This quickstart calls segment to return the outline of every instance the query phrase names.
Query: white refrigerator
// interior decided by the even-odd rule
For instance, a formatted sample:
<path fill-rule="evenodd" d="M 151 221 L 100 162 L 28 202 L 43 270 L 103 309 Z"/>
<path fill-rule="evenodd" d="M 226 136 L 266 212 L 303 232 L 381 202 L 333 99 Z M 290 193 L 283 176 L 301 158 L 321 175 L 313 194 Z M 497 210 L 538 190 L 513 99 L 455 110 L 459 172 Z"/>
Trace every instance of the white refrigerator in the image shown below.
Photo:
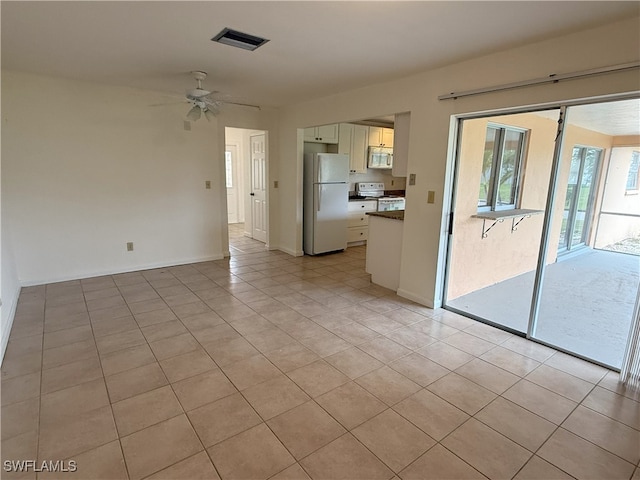
<path fill-rule="evenodd" d="M 305 155 L 304 164 L 304 220 L 303 224 L 304 250 L 306 254 L 313 255 L 347 249 L 347 218 L 349 187 L 349 157 L 344 154 L 334 154 L 316 153 Z"/>

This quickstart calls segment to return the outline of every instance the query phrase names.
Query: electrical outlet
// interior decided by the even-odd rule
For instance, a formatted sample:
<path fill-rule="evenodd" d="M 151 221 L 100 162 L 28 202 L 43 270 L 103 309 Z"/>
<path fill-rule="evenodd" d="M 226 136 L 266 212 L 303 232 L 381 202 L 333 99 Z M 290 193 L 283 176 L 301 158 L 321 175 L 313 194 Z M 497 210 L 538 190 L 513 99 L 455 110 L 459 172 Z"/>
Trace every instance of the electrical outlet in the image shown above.
<path fill-rule="evenodd" d="M 126 247 L 127 247 L 127 251 L 133 251 L 134 249 L 134 247 L 133 242 L 127 242 Z"/>
<path fill-rule="evenodd" d="M 275 189 L 279 188 L 279 183 L 276 179 L 274 182 L 274 187 Z"/>
<path fill-rule="evenodd" d="M 435 202 L 435 192 L 433 191 L 428 191 L 427 199 L 427 203 L 432 204 L 436 203 Z"/>
<path fill-rule="evenodd" d="M 416 184 L 416 174 L 410 174 L 409 177 L 409 185 L 413 185 L 412 186 Z"/>
<path fill-rule="evenodd" d="M 395 184 L 394 180 L 391 180 L 391 186 L 394 186 L 394 182 Z"/>
<path fill-rule="evenodd" d="M 205 181 L 205 188 L 207 189 L 211 189 L 211 181 Z"/>

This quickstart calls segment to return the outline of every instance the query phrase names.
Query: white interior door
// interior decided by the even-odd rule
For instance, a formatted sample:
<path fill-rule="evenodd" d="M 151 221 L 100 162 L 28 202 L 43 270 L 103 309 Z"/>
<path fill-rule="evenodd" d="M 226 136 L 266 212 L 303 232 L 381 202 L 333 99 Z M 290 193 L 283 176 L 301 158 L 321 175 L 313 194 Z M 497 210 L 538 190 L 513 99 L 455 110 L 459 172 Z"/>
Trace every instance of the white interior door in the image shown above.
<path fill-rule="evenodd" d="M 266 134 L 255 135 L 250 137 L 251 165 L 251 190 L 252 236 L 255 239 L 266 243 L 267 239 L 267 200 L 266 191 L 267 187 L 266 170 Z"/>
<path fill-rule="evenodd" d="M 227 144 L 225 150 L 225 172 L 227 196 L 227 205 L 228 223 L 240 223 L 239 198 L 239 191 L 240 181 L 238 165 L 238 150 L 236 145 L 231 145 Z"/>

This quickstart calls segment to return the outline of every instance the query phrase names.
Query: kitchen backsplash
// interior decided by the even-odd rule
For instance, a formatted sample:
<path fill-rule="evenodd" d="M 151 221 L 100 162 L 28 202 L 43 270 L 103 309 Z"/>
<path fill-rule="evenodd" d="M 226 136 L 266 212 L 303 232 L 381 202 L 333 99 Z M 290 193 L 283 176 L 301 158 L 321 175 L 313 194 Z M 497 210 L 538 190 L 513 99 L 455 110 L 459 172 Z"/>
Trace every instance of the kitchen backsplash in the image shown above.
<path fill-rule="evenodd" d="M 359 174 L 350 174 L 349 178 L 350 184 L 350 190 L 355 190 L 355 183 L 362 182 L 383 182 L 385 186 L 385 190 L 406 190 L 406 178 L 402 177 L 393 177 L 391 174 L 391 170 L 378 170 L 368 169 L 367 173 Z"/>

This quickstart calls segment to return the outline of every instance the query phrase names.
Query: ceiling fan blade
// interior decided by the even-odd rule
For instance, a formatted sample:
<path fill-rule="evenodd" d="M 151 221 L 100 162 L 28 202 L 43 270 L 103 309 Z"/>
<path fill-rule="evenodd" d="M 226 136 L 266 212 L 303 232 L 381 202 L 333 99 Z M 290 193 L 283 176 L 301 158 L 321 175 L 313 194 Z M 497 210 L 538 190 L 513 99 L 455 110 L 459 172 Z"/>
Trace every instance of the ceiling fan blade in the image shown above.
<path fill-rule="evenodd" d="M 184 100 L 181 101 L 169 102 L 153 104 L 152 104 L 148 106 L 154 107 L 163 106 L 176 105 L 180 104 L 184 104 L 187 102 Z"/>
<path fill-rule="evenodd" d="M 229 104 L 253 108 L 260 110 L 261 106 L 241 102 L 233 101 L 230 95 L 226 94 L 222 94 L 222 93 L 218 91 L 214 91 L 209 94 L 207 98 L 219 103 L 224 104 Z"/>
<path fill-rule="evenodd" d="M 199 99 L 199 100 L 203 102 L 208 106 L 218 109 L 221 105 L 221 104 L 225 102 L 209 97 L 203 97 Z"/>
<path fill-rule="evenodd" d="M 258 109 L 259 110 L 261 110 L 261 107 L 257 105 L 249 104 L 238 102 L 237 102 L 226 100 L 221 101 L 226 104 L 230 104 L 234 105 L 241 106 Z"/>

